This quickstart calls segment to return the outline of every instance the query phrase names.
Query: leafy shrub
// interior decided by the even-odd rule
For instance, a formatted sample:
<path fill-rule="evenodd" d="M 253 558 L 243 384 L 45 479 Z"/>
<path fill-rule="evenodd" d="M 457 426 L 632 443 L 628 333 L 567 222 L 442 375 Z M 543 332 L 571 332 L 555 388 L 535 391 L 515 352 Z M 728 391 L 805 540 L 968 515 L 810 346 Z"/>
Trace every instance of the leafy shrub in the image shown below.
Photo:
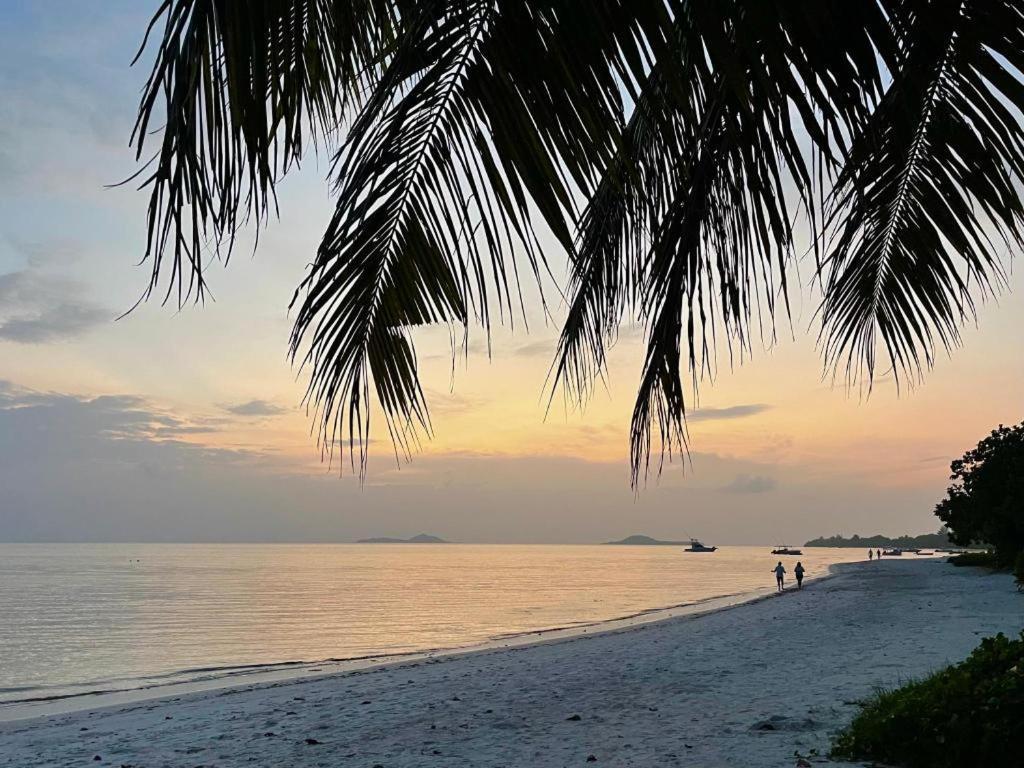
<path fill-rule="evenodd" d="M 832 755 L 837 758 L 871 760 L 912 768 L 967 768 L 971 766 L 999 766 L 1005 768 L 1024 767 L 1024 637 L 1023 631 L 1019 639 L 1011 640 L 1001 634 L 985 639 L 965 661 L 898 689 L 880 693 L 866 704 L 848 728 L 835 739 Z"/>
<path fill-rule="evenodd" d="M 969 552 L 949 557 L 948 562 L 956 566 L 978 566 L 991 568 L 995 568 L 999 567 L 999 562 L 996 556 L 993 552 Z"/>
<path fill-rule="evenodd" d="M 1024 551 L 1017 554 L 1014 570 L 1015 579 L 1019 591 L 1024 591 Z"/>

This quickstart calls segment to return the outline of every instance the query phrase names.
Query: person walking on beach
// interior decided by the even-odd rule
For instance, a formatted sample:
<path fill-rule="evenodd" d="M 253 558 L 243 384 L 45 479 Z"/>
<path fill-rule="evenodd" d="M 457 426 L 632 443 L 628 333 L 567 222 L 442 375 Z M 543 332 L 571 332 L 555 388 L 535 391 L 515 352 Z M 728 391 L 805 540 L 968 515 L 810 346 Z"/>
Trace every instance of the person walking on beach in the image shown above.
<path fill-rule="evenodd" d="M 784 591 L 784 575 L 786 571 L 780 560 L 772 571 L 776 574 L 778 592 Z"/>
<path fill-rule="evenodd" d="M 872 561 L 874 558 L 874 551 L 871 549 L 868 550 L 869 561 Z"/>
<path fill-rule="evenodd" d="M 795 567 L 794 572 L 798 585 L 798 589 L 802 589 L 802 583 L 805 571 L 804 567 L 803 567 L 801 562 L 798 561 Z"/>

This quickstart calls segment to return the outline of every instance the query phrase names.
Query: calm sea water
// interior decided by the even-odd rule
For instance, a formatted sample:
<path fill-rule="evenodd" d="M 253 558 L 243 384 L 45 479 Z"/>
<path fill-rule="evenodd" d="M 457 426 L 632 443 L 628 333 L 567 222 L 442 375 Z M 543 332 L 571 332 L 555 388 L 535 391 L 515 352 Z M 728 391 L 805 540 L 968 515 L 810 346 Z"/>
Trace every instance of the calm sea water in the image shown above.
<path fill-rule="evenodd" d="M 0 703 L 183 680 L 242 666 L 382 655 L 474 645 L 499 636 L 595 623 L 652 609 L 700 601 L 713 597 L 773 588 L 771 547 L 725 547 L 713 554 L 686 554 L 676 547 L 466 545 L 390 545 L 0 544 Z M 864 558 L 861 550 L 805 549 L 801 559 L 811 576 L 826 574 L 828 564 Z M 790 571 L 798 558 L 782 558 Z"/>

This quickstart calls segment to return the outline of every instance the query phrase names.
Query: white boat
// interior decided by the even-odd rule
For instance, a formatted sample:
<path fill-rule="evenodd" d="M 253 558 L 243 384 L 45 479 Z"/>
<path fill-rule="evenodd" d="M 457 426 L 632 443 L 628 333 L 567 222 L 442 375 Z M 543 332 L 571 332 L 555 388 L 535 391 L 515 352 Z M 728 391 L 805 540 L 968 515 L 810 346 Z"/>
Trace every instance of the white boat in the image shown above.
<path fill-rule="evenodd" d="M 714 552 L 718 549 L 715 546 L 707 547 L 698 540 L 691 538 L 690 541 L 690 546 L 683 551 L 688 552 Z"/>
<path fill-rule="evenodd" d="M 882 552 L 882 556 L 902 556 L 903 552 L 897 548 L 895 549 L 885 550 Z"/>

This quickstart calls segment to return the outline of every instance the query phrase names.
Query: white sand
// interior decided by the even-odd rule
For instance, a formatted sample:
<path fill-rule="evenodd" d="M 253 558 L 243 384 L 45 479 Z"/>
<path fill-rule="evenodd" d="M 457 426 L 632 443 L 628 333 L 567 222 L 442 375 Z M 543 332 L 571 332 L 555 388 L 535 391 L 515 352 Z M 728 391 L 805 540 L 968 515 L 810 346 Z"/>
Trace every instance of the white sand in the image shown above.
<path fill-rule="evenodd" d="M 206 692 L 91 711 L 0 724 L 0 766 L 132 766 L 136 768 L 262 766 L 301 768 L 316 766 L 567 766 L 588 764 L 626 766 L 766 767 L 795 765 L 794 751 L 827 753 L 830 734 L 850 720 L 856 710 L 853 701 L 966 656 L 983 635 L 1018 632 L 1024 624 L 1024 598 L 1013 590 L 1011 577 L 949 566 L 938 560 L 891 561 L 838 567 L 839 575 L 781 597 L 695 617 L 674 618 L 639 627 L 515 648 L 404 663 L 380 669 Z M 757 729 L 767 721 L 774 729 Z"/>

